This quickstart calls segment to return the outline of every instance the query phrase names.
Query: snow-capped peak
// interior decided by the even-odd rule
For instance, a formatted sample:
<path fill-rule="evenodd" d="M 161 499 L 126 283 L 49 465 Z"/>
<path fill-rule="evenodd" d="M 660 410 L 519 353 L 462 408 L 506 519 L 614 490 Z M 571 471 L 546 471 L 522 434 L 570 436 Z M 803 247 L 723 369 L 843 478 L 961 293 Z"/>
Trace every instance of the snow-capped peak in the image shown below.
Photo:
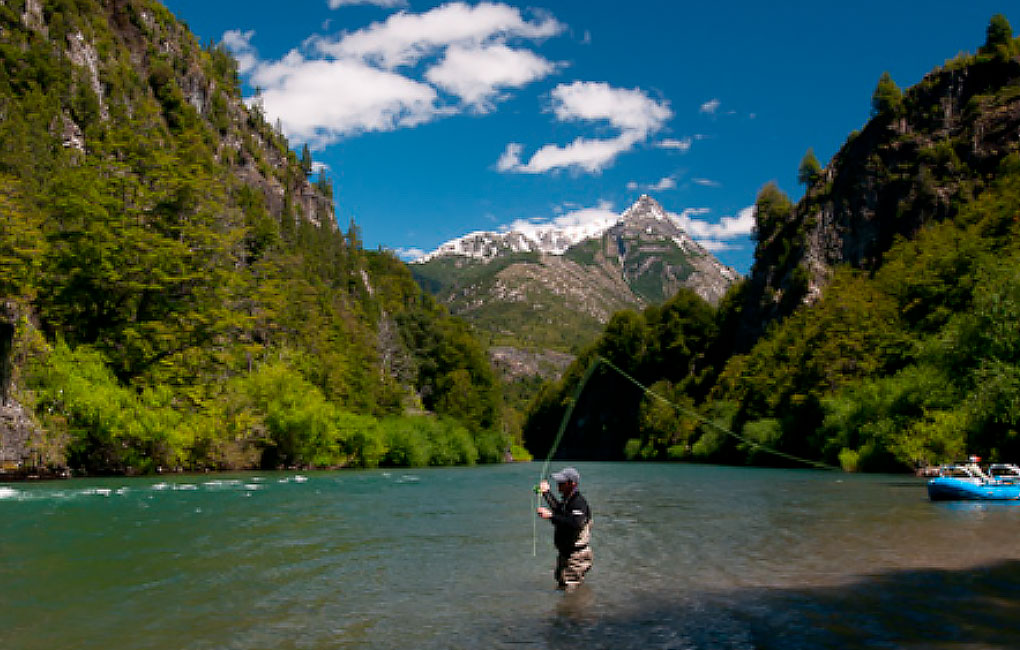
<path fill-rule="evenodd" d="M 658 202 L 646 194 L 642 194 L 639 199 L 622 214 L 620 220 L 625 221 L 631 220 L 637 217 L 649 217 L 676 225 L 676 221 L 668 214 Z"/>
<path fill-rule="evenodd" d="M 513 224 L 512 228 L 504 231 L 480 231 L 471 233 L 445 243 L 435 250 L 414 260 L 413 263 L 423 263 L 438 257 L 454 255 L 486 260 L 503 253 L 535 252 L 556 255 L 562 255 L 572 246 L 586 239 L 597 237 L 621 220 L 620 215 L 606 211 L 577 218 L 573 215 L 547 223 L 520 221 Z"/>
<path fill-rule="evenodd" d="M 461 256 L 487 261 L 502 253 L 534 252 L 561 256 L 571 247 L 582 241 L 598 237 L 617 224 L 638 218 L 651 218 L 669 223 L 680 229 L 678 221 L 667 213 L 658 202 L 647 195 L 643 195 L 621 215 L 604 208 L 591 208 L 564 215 L 551 222 L 539 223 L 522 220 L 514 223 L 509 229 L 502 231 L 477 231 L 444 243 L 435 250 L 416 259 L 412 263 L 424 263 L 436 258 L 446 256 Z"/>

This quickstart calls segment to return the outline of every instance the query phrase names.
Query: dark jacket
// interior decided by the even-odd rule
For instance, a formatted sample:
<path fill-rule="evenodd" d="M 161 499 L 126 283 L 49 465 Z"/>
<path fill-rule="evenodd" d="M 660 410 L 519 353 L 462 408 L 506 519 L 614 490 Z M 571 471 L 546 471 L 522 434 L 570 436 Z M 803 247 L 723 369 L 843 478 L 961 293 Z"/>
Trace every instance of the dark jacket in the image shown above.
<path fill-rule="evenodd" d="M 561 555 L 568 555 L 587 546 L 589 541 L 588 526 L 592 518 L 590 508 L 584 497 L 576 490 L 565 500 L 561 502 L 549 491 L 542 493 L 552 513 L 551 521 L 554 527 L 554 544 Z"/>

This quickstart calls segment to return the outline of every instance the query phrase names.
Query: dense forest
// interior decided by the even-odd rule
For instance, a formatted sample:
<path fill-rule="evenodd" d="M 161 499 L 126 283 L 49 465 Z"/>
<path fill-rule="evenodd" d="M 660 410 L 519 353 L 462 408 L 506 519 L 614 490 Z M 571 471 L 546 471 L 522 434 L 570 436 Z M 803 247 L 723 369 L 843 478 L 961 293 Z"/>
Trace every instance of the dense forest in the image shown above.
<path fill-rule="evenodd" d="M 236 62 L 219 43 L 201 44 L 155 0 L 11 0 L 0 4 L 0 349 L 3 469 L 132 473 L 176 469 L 447 464 L 500 461 L 510 442 L 503 428 L 502 396 L 483 349 L 464 324 L 452 318 L 417 286 L 406 266 L 388 252 L 363 250 L 354 222 L 344 232 L 335 222 L 331 181 L 316 174 L 307 147 L 298 156 L 258 106 L 242 102 Z"/>
<path fill-rule="evenodd" d="M 750 276 L 732 289 L 716 310 L 684 292 L 662 306 L 616 314 L 598 340 L 583 353 L 560 381 L 546 385 L 532 404 L 524 435 L 533 452 L 545 455 L 587 369 L 602 357 L 652 390 L 647 393 L 607 364 L 599 365 L 578 398 L 560 453 L 565 456 L 781 464 L 791 461 L 768 450 L 856 470 L 895 471 L 949 461 L 974 453 L 993 460 L 1020 460 L 1020 78 L 1020 45 L 1006 19 L 998 14 L 989 23 L 984 44 L 975 55 L 959 55 L 904 92 L 884 73 L 872 97 L 873 117 L 861 132 L 854 132 L 824 169 L 809 149 L 797 172 L 806 194 L 795 204 L 772 182 L 763 187 L 756 200 L 755 259 Z"/>

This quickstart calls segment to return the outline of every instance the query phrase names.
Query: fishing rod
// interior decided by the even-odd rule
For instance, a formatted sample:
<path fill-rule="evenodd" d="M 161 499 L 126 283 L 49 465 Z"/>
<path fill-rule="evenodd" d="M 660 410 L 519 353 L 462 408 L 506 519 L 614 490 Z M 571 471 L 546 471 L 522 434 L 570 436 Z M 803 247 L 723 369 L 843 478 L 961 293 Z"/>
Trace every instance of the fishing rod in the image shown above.
<path fill-rule="evenodd" d="M 535 498 L 535 510 L 540 505 L 541 491 L 540 485 L 546 474 L 565 432 L 568 423 L 575 407 L 585 386 L 598 365 L 600 357 L 597 357 L 595 362 L 590 364 L 581 381 L 575 389 L 561 422 L 556 436 L 540 472 L 538 483 L 534 486 Z M 533 514 L 533 556 L 537 556 L 537 520 Z"/>
<path fill-rule="evenodd" d="M 535 487 L 535 509 L 540 504 L 540 485 L 559 446 L 576 405 L 585 386 L 598 366 L 604 364 L 638 387 L 641 391 L 670 406 L 682 414 L 692 417 L 724 434 L 732 437 L 758 450 L 766 452 L 788 460 L 809 465 L 820 469 L 840 471 L 840 469 L 822 462 L 803 458 L 774 449 L 741 435 L 695 411 L 681 406 L 657 393 L 643 384 L 601 355 L 597 355 L 576 387 L 560 424 L 559 429 L 543 465 L 539 477 L 539 483 Z M 533 523 L 533 555 L 537 555 L 537 521 L 532 513 Z"/>

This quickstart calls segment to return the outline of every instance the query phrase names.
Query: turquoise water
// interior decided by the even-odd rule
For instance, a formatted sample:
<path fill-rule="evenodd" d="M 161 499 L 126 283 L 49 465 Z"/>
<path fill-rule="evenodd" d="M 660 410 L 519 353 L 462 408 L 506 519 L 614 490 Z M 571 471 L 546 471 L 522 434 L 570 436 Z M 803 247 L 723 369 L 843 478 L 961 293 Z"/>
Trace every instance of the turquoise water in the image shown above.
<path fill-rule="evenodd" d="M 533 555 L 533 502 L 538 463 L 468 468 L 187 476 L 0 485 L 0 645 L 4 648 L 726 648 L 927 647 L 1020 648 L 1020 506 L 928 503 L 923 481 L 907 477 L 685 465 L 587 463 L 578 465 L 595 515 L 595 566 L 585 587 L 567 595 L 553 589 L 551 526 L 537 522 L 537 556 Z"/>

